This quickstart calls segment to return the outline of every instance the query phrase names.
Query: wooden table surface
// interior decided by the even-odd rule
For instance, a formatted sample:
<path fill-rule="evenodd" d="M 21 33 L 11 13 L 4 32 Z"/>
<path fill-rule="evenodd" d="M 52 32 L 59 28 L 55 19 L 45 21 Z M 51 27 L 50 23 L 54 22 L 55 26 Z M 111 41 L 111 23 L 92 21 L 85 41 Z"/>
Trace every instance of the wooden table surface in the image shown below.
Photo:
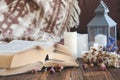
<path fill-rule="evenodd" d="M 105 71 L 99 71 L 99 68 L 98 67 L 90 68 L 86 69 L 88 70 L 83 70 L 81 66 L 82 62 L 82 61 L 83 60 L 79 59 L 77 61 L 80 65 L 80 67 L 78 68 L 69 68 L 65 69 L 61 72 L 52 73 L 46 72 L 39 72 L 35 74 L 30 73 L 22 74 L 11 76 L 4 77 L 0 77 L 0 80 L 120 80 L 120 68 L 109 68 Z"/>

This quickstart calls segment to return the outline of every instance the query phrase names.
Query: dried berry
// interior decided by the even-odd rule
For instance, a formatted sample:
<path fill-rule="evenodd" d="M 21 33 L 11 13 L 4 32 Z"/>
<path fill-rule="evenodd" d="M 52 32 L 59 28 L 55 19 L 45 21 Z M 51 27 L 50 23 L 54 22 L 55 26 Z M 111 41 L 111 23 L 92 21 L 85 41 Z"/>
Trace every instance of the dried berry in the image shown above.
<path fill-rule="evenodd" d="M 83 69 L 87 69 L 88 68 L 88 64 L 83 64 L 82 67 Z"/>
<path fill-rule="evenodd" d="M 38 73 L 39 69 L 38 68 L 35 68 L 30 72 L 34 74 Z"/>
<path fill-rule="evenodd" d="M 94 67 L 94 64 L 92 63 L 91 62 L 90 67 Z"/>
<path fill-rule="evenodd" d="M 55 67 L 55 69 L 56 71 L 61 72 L 63 68 L 63 66 L 59 64 Z"/>
<path fill-rule="evenodd" d="M 49 71 L 51 72 L 49 73 L 55 73 L 55 71 L 54 67 L 51 67 Z"/>
<path fill-rule="evenodd" d="M 103 62 L 103 58 L 101 57 L 98 59 L 99 63 L 102 63 Z"/>
<path fill-rule="evenodd" d="M 100 64 L 100 69 L 101 71 L 105 71 L 106 69 L 106 65 L 103 63 Z"/>

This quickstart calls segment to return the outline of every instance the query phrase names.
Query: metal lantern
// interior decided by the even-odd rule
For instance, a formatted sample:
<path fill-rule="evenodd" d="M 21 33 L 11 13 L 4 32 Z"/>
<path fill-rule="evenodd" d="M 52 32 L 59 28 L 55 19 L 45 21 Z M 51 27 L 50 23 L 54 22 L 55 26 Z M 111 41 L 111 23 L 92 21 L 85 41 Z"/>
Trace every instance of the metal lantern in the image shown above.
<path fill-rule="evenodd" d="M 87 26 L 88 28 L 88 37 L 89 47 L 93 45 L 94 43 L 98 43 L 104 46 L 106 46 L 107 42 L 109 41 L 109 37 L 113 37 L 115 40 L 116 42 L 116 32 L 117 34 L 116 27 L 117 23 L 111 18 L 108 16 L 109 9 L 108 8 L 105 3 L 101 0 L 99 5 L 96 9 L 95 11 L 96 15 L 88 24 Z"/>

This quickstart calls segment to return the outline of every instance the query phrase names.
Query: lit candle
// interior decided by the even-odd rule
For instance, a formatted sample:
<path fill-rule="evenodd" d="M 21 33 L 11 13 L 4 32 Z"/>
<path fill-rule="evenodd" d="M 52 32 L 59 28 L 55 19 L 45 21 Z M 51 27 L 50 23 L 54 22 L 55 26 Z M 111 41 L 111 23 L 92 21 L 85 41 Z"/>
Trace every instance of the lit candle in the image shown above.
<path fill-rule="evenodd" d="M 64 32 L 64 45 L 70 48 L 72 54 L 76 59 L 77 57 L 77 32 Z"/>
<path fill-rule="evenodd" d="M 103 46 L 106 46 L 107 42 L 107 36 L 105 35 L 99 34 L 95 36 L 95 43 L 98 43 Z"/>

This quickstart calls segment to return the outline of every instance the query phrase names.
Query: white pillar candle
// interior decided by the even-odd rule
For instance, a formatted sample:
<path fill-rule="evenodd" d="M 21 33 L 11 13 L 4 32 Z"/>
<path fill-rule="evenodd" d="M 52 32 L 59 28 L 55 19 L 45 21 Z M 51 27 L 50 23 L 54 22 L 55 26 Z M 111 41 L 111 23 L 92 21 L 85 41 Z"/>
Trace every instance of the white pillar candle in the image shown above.
<path fill-rule="evenodd" d="M 98 43 L 103 46 L 106 46 L 107 42 L 107 36 L 102 34 L 99 34 L 95 36 L 95 43 Z"/>
<path fill-rule="evenodd" d="M 83 53 L 87 51 L 88 51 L 88 34 L 78 34 L 77 37 L 77 56 L 81 58 Z"/>
<path fill-rule="evenodd" d="M 77 32 L 64 32 L 64 45 L 70 48 L 72 54 L 76 59 L 77 57 Z"/>

